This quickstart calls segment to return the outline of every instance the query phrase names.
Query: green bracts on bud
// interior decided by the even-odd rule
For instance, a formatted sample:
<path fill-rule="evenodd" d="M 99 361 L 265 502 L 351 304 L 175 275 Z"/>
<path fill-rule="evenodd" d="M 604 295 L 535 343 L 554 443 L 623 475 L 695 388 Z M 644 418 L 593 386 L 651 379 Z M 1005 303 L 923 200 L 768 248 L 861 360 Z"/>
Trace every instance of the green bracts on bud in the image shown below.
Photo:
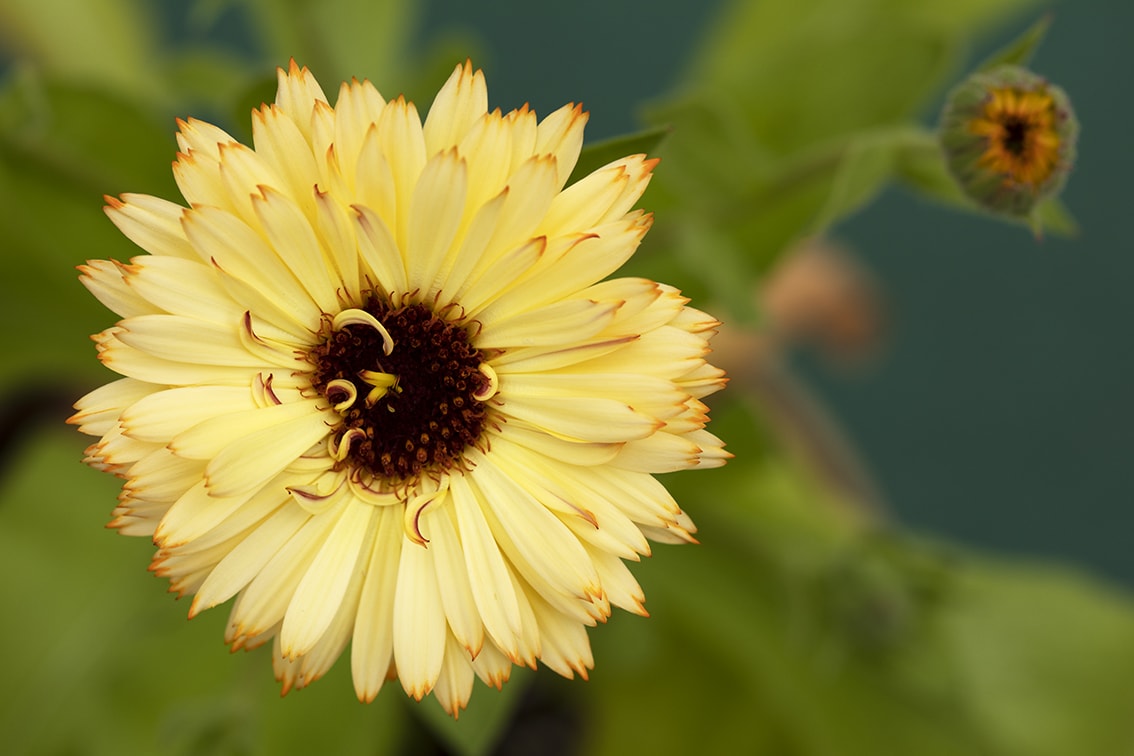
<path fill-rule="evenodd" d="M 1078 125 L 1066 94 L 1043 78 L 1020 66 L 1004 65 L 971 76 L 950 93 L 942 115 L 940 137 L 948 167 L 965 194 L 985 209 L 1015 216 L 1029 216 L 1040 201 L 1056 195 L 1061 189 L 1074 161 Z"/>

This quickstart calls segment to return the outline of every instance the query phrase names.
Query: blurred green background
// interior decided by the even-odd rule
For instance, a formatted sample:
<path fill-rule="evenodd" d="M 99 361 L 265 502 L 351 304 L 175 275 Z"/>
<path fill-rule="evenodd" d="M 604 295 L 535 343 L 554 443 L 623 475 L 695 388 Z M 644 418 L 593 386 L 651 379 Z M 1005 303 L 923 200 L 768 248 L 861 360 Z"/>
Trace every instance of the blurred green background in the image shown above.
<path fill-rule="evenodd" d="M 1121 0 L 1082 0 L 1054 5 L 1053 26 L 1031 64 L 1069 92 L 1082 124 L 1078 163 L 1063 197 L 1082 229 L 1073 239 L 1051 233 L 1038 243 L 1024 227 L 943 205 L 929 134 L 946 89 L 987 54 L 1019 33 L 1050 6 L 1025 0 L 798 0 L 573 4 L 235 0 L 143 4 L 127 0 L 0 0 L 0 246 L 5 262 L 0 311 L 13 328 L 0 377 L 4 405 L 0 489 L 0 646 L 11 683 L 0 696 L 0 748 L 9 753 L 287 753 L 309 748 L 346 753 L 592 753 L 722 751 L 776 755 L 975 754 L 1134 754 L 1134 614 L 1127 590 L 1134 582 L 1129 532 L 1134 363 L 1125 335 L 1134 267 L 1128 227 L 1134 154 L 1128 143 L 1134 7 Z M 667 124 L 657 179 L 642 203 L 660 218 L 630 270 L 679 285 L 732 330 L 719 355 L 737 376 L 714 406 L 714 429 L 738 456 L 725 470 L 672 476 L 667 482 L 701 527 L 699 547 L 663 548 L 634 570 L 646 591 L 650 620 L 620 615 L 591 632 L 597 665 L 589 683 L 519 672 L 501 694 L 477 685 L 468 711 L 452 724 L 432 701 L 409 705 L 395 682 L 367 707 L 354 701 L 344 661 L 315 687 L 279 700 L 266 653 L 227 655 L 222 644 L 223 607 L 190 622 L 144 569 L 153 546 L 103 531 L 119 482 L 78 465 L 84 440 L 60 424 L 72 399 L 105 379 L 87 337 L 112 319 L 77 283 L 73 266 L 89 258 L 135 255 L 100 212 L 102 193 L 146 192 L 172 198 L 173 116 L 197 115 L 247 137 L 249 109 L 274 94 L 274 68 L 293 56 L 311 68 L 331 96 L 344 76 L 370 77 L 387 96 L 406 90 L 424 110 L 439 82 L 467 55 L 487 71 L 492 106 L 532 105 L 540 115 L 579 99 L 591 110 L 588 142 Z M 770 326 L 755 294 L 799 239 L 817 232 L 848 248 L 874 281 L 885 323 L 876 348 L 850 362 L 793 342 L 769 357 L 762 336 Z M 810 390 L 851 442 L 848 454 L 807 399 Z M 802 430 L 803 451 L 784 437 Z"/>

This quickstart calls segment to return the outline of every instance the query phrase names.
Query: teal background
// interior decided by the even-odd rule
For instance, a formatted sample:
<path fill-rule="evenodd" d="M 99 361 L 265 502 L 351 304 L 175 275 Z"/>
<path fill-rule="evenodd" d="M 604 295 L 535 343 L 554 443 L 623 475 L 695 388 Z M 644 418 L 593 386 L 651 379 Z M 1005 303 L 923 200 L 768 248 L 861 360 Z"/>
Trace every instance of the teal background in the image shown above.
<path fill-rule="evenodd" d="M 1134 490 L 1134 398 L 1134 343 L 1129 334 L 1134 315 L 1134 250 L 1129 229 L 1134 207 L 1134 155 L 1129 77 L 1134 71 L 1134 5 L 1122 0 L 1082 0 L 1053 5 L 1053 25 L 1031 67 L 1069 92 L 1082 126 L 1079 158 L 1063 197 L 1082 227 L 1079 237 L 1034 239 L 1018 227 L 933 206 L 897 188 L 833 231 L 836 239 L 849 244 L 881 282 L 890 318 L 887 346 L 873 362 L 847 371 L 804 352 L 795 361 L 800 373 L 843 426 L 872 472 L 897 520 L 913 528 L 988 549 L 1076 561 L 1134 586 L 1134 551 L 1130 544 Z M 582 100 L 592 113 L 587 138 L 605 138 L 640 127 L 633 108 L 640 100 L 666 92 L 718 3 L 655 2 L 647 15 L 632 4 L 589 1 L 563 6 L 515 1 L 480 4 L 433 0 L 424 14 L 424 38 L 444 28 L 463 27 L 482 41 L 492 103 L 507 110 L 529 99 L 540 114 L 570 100 Z M 1035 14 L 1025 16 L 973 50 L 972 63 L 1016 34 Z M 928 101 L 922 121 L 934 124 L 943 92 Z"/>

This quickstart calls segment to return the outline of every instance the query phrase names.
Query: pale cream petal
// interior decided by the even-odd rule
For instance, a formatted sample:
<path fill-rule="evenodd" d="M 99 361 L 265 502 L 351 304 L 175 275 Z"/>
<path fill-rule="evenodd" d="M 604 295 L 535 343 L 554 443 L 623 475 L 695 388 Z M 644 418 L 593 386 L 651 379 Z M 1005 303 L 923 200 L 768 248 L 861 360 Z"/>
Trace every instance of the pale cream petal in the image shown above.
<path fill-rule="evenodd" d="M 286 183 L 265 160 L 250 148 L 241 144 L 221 145 L 218 171 L 221 182 L 228 197 L 228 203 L 221 205 L 230 209 L 246 223 L 255 228 L 258 224 L 253 202 L 267 187 L 280 192 L 282 187 L 286 187 Z"/>
<path fill-rule="evenodd" d="M 529 591 L 529 598 L 540 629 L 542 650 L 541 659 L 542 663 L 557 673 L 569 679 L 577 674 L 584 679 L 588 679 L 588 670 L 594 667 L 593 657 L 585 627 L 557 610 L 545 601 L 543 595 Z"/>
<path fill-rule="evenodd" d="M 568 440 L 591 443 L 619 443 L 648 436 L 660 427 L 660 421 L 636 410 L 632 406 L 614 399 L 574 396 L 541 396 L 533 395 L 521 397 L 509 395 L 500 411 L 506 415 L 525 422 L 551 435 Z"/>
<path fill-rule="evenodd" d="M 129 406 L 122 414 L 123 433 L 140 440 L 164 443 L 208 418 L 255 408 L 251 391 L 246 387 L 234 387 L 206 385 L 174 388 L 151 393 Z"/>
<path fill-rule="evenodd" d="M 311 133 L 312 112 L 317 102 L 327 103 L 327 99 L 318 83 L 305 65 L 301 69 L 293 59 L 286 72 L 281 68 L 277 68 L 278 89 L 275 102 L 294 122 L 306 138 L 310 139 Z"/>
<path fill-rule="evenodd" d="M 539 306 L 571 296 L 601 299 L 626 299 L 621 296 L 608 296 L 601 290 L 592 292 L 588 287 L 614 272 L 632 256 L 652 222 L 652 215 L 632 214 L 617 222 L 601 226 L 589 233 L 575 236 L 570 243 L 557 246 L 563 253 L 555 255 L 553 250 L 524 281 L 522 286 L 515 287 L 492 305 L 491 311 L 484 314 L 487 318 L 517 316 Z M 639 333 L 648 329 L 623 328 L 622 333 Z M 643 281 L 645 279 L 622 279 Z"/>
<path fill-rule="evenodd" d="M 350 83 L 344 82 L 340 87 L 334 110 L 334 145 L 341 167 L 351 169 L 344 177 L 348 186 L 355 186 L 358 180 L 353 174 L 353 168 L 356 164 L 363 140 L 370 126 L 377 123 L 386 104 L 380 93 L 369 81 L 353 79 Z"/>
<path fill-rule="evenodd" d="M 496 322 L 484 313 L 477 317 L 483 328 L 477 339 L 478 348 L 483 349 L 562 345 L 588 339 L 601 331 L 612 322 L 622 302 L 601 302 L 589 299 L 563 300 Z"/>
<path fill-rule="evenodd" d="M 587 230 L 608 221 L 616 220 L 630 210 L 648 184 L 650 172 L 658 160 L 646 160 L 642 154 L 621 159 L 599 169 L 593 173 L 568 187 L 554 199 L 543 218 L 537 232 L 551 236 Z"/>
<path fill-rule="evenodd" d="M 216 365 L 263 369 L 282 368 L 286 370 L 299 370 L 305 368 L 305 363 L 297 359 L 292 350 L 263 350 L 253 353 L 245 345 L 240 336 L 240 322 L 222 325 L 185 316 L 162 314 L 150 314 L 126 319 L 120 322 L 121 331 L 116 335 L 119 341 L 159 359 L 204 365 Z"/>
<path fill-rule="evenodd" d="M 120 200 L 110 196 L 104 197 L 106 204 L 104 212 L 120 231 L 142 249 L 152 254 L 193 259 L 197 259 L 197 255 L 189 244 L 181 226 L 181 217 L 184 207 L 170 201 L 147 195 L 126 193 L 121 195 Z"/>
<path fill-rule="evenodd" d="M 314 331 L 318 329 L 321 311 L 302 286 L 259 234 L 233 215 L 212 207 L 198 207 L 186 212 L 183 219 L 186 235 L 204 260 L 209 260 L 226 274 L 241 280 L 271 296 L 298 321 Z"/>
<path fill-rule="evenodd" d="M 464 219 L 468 177 L 466 164 L 454 149 L 434 155 L 426 164 L 413 195 L 406 237 L 405 256 L 409 289 L 425 292 L 440 288 L 435 279 L 453 244 Z"/>
<path fill-rule="evenodd" d="M 89 435 L 102 435 L 109 431 L 117 421 L 123 409 L 160 389 L 161 387 L 130 378 L 122 378 L 104 385 L 88 393 L 74 403 L 75 414 L 66 421 L 77 426 L 80 431 Z"/>
<path fill-rule="evenodd" d="M 230 297 L 223 288 L 217 269 L 198 261 L 172 257 L 144 256 L 132 259 L 131 274 L 126 281 L 128 287 L 160 311 L 220 323 L 232 324 L 238 322 L 246 309 Z"/>
<path fill-rule="evenodd" d="M 411 543 L 403 547 L 398 567 L 393 613 L 393 652 L 399 678 L 405 692 L 419 701 L 432 690 L 440 673 L 448 631 L 433 560 L 424 547 Z"/>
<path fill-rule="evenodd" d="M 343 197 L 344 203 L 364 206 L 369 208 L 380 217 L 387 226 L 393 228 L 397 223 L 397 190 L 390 162 L 383 151 L 383 146 L 376 123 L 367 129 L 359 151 L 355 171 L 355 187 L 353 195 Z"/>
<path fill-rule="evenodd" d="M 599 546 L 626 559 L 638 560 L 638 555 L 649 555 L 650 547 L 636 525 L 618 506 L 626 497 L 618 492 L 618 499 L 610 500 L 610 488 L 598 490 L 586 484 L 595 475 L 593 466 L 567 467 L 557 458 L 536 453 L 512 441 L 513 434 L 495 439 L 492 451 L 493 458 L 505 473 L 534 495 L 582 540 Z M 653 522 L 661 523 L 663 518 L 654 518 Z"/>
<path fill-rule="evenodd" d="M 387 677 L 393 653 L 394 602 L 402 548 L 420 548 L 409 543 L 403 536 L 401 514 L 396 507 L 382 507 L 376 514 L 377 528 L 371 547 L 371 558 L 364 578 L 352 643 L 351 666 L 356 694 L 361 701 L 368 702 L 375 698 Z"/>
<path fill-rule="evenodd" d="M 535 574 L 523 574 L 529 582 L 536 575 L 554 590 L 578 598 L 597 596 L 601 590 L 597 575 L 578 540 L 550 511 L 495 464 L 492 455 L 478 455 L 475 469 L 469 474 L 484 493 L 485 511 L 493 513 L 501 528 L 508 536 L 515 548 L 515 553 L 509 555 L 514 564 L 523 572 L 515 557 L 520 554 Z M 493 528 L 498 540 L 501 534 Z"/>
<path fill-rule="evenodd" d="M 187 490 L 201 480 L 204 467 L 203 461 L 178 458 L 165 447 L 161 447 L 131 465 L 129 477 L 123 484 L 123 494 L 119 501 L 135 498 L 171 503 L 181 496 Z"/>
<path fill-rule="evenodd" d="M 535 153 L 538 126 L 536 114 L 525 104 L 521 108 L 512 111 L 505 115 L 505 120 L 511 133 L 511 143 L 512 151 L 509 174 L 516 173 Z"/>
<path fill-rule="evenodd" d="M 549 459 L 572 465 L 595 466 L 606 464 L 617 455 L 622 445 L 618 443 L 583 443 L 561 439 L 531 429 L 518 426 L 509 426 L 498 433 L 492 433 L 493 438 L 500 436 L 504 437 L 507 443 L 518 445 L 541 454 Z"/>
<path fill-rule="evenodd" d="M 120 316 L 126 318 L 162 312 L 161 308 L 144 299 L 128 286 L 126 279 L 130 272 L 130 267 L 116 261 L 104 260 L 93 260 L 77 267 L 80 272 L 80 282 L 106 307 Z"/>
<path fill-rule="evenodd" d="M 186 153 L 178 153 L 172 167 L 174 178 L 180 192 L 191 207 L 212 205 L 229 212 L 238 213 L 239 209 L 231 205 L 229 193 L 221 179 L 218 159 L 195 149 Z"/>
<path fill-rule="evenodd" d="M 537 156 L 528 160 L 510 177 L 507 187 L 508 193 L 497 218 L 494 232 L 486 247 L 484 259 L 478 262 L 478 268 L 482 269 L 491 265 L 505 253 L 537 236 L 549 236 L 535 232 L 542 218 L 554 203 L 557 190 L 557 166 L 554 156 Z"/>
<path fill-rule="evenodd" d="M 537 154 L 551 154 L 555 156 L 558 172 L 558 184 L 561 189 L 565 184 L 574 168 L 582 148 L 584 128 L 589 118 L 589 114 L 582 110 L 582 105 L 568 104 L 553 112 L 541 121 L 537 129 L 535 150 Z"/>
<path fill-rule="evenodd" d="M 281 506 L 229 552 L 216 566 L 196 593 L 189 611 L 190 617 L 226 601 L 248 585 L 312 517 L 296 507 Z M 280 505 L 287 500 L 284 493 L 279 500 Z"/>
<path fill-rule="evenodd" d="M 546 247 L 546 238 L 537 237 L 496 259 L 493 264 L 485 267 L 483 271 L 474 271 L 465 287 L 455 298 L 466 314 L 471 317 L 505 291 L 525 272 L 538 262 Z"/>
<path fill-rule="evenodd" d="M 513 348 L 488 360 L 498 374 L 544 372 L 563 369 L 604 355 L 622 348 L 627 344 L 638 339 L 636 335 L 609 337 L 597 337 L 564 346 L 530 347 Z"/>
<path fill-rule="evenodd" d="M 432 155 L 449 149 L 459 144 L 477 120 L 487 112 L 488 96 L 484 74 L 479 69 L 474 72 L 470 60 L 463 65 L 458 65 L 436 96 L 427 116 L 423 130 L 427 154 Z"/>
<path fill-rule="evenodd" d="M 295 483 L 291 475 L 285 472 L 272 485 L 264 486 L 233 512 L 210 529 L 195 536 L 190 542 L 180 548 L 194 550 L 200 548 L 210 548 L 218 543 L 230 542 L 230 550 L 242 542 L 279 510 L 290 504 L 290 499 L 285 490 Z"/>
<path fill-rule="evenodd" d="M 236 637 L 258 636 L 281 622 L 296 589 L 338 518 L 336 511 L 307 519 L 282 546 L 277 538 L 287 529 L 281 527 L 274 531 L 264 550 L 274 552 L 248 585 L 240 592 L 233 610 L 231 634 Z"/>
<path fill-rule="evenodd" d="M 337 295 L 338 285 L 331 279 L 329 262 L 311 225 L 298 206 L 284 195 L 268 187 L 261 187 L 261 194 L 253 198 L 252 205 L 267 238 L 278 257 L 305 289 L 310 297 L 323 312 L 332 313 L 341 307 Z"/>
<path fill-rule="evenodd" d="M 407 280 L 404 260 L 390 230 L 378 215 L 368 207 L 355 205 L 356 225 L 358 231 L 359 251 L 364 265 L 365 277 L 383 293 L 407 292 Z"/>
<path fill-rule="evenodd" d="M 255 151 L 283 182 L 279 189 L 294 199 L 309 214 L 313 209 L 314 190 L 318 181 L 318 169 L 309 145 L 301 129 L 280 106 L 273 104 L 252 110 L 252 132 Z"/>
<path fill-rule="evenodd" d="M 471 663 L 472 670 L 481 680 L 486 685 L 500 690 L 510 677 L 513 663 L 508 656 L 503 653 L 492 643 L 487 643 L 479 654 Z"/>
<path fill-rule="evenodd" d="M 413 193 L 426 162 L 425 143 L 420 119 L 414 105 L 400 97 L 387 103 L 378 122 L 378 137 L 394 178 L 396 203 L 396 218 L 392 232 L 399 248 L 405 249 L 409 214 Z"/>
<path fill-rule="evenodd" d="M 460 305 L 457 296 L 467 288 L 471 276 L 484 256 L 486 248 L 495 231 L 497 220 L 507 198 L 508 190 L 506 189 L 485 204 L 476 212 L 468 226 L 457 254 L 451 256 L 444 261 L 438 277 L 443 282 L 438 290 L 426 292 L 425 301 L 435 301 L 438 307 L 443 307 L 455 302 Z"/>
<path fill-rule="evenodd" d="M 450 476 L 450 496 L 465 560 L 465 565 L 474 599 L 486 631 L 494 643 L 509 657 L 515 657 L 519 651 L 517 642 L 521 632 L 521 614 L 504 559 L 485 519 L 480 499 L 463 476 Z"/>
<path fill-rule="evenodd" d="M 689 440 L 697 444 L 701 451 L 696 468 L 701 469 L 714 468 L 723 466 L 727 460 L 733 458 L 733 454 L 724 450 L 724 442 L 706 430 L 700 429 L 685 435 Z"/>
<path fill-rule="evenodd" d="M 359 562 L 359 568 L 353 571 L 346 589 L 335 611 L 330 624 L 319 640 L 308 652 L 292 662 L 285 660 L 283 652 L 282 631 L 277 637 L 277 652 L 273 660 L 277 673 L 277 678 L 282 684 L 282 695 L 293 689 L 300 689 L 316 681 L 330 669 L 345 649 L 351 638 L 358 610 L 362 584 L 362 578 L 365 573 L 368 554 L 364 552 Z M 373 534 L 373 530 L 366 537 L 368 543 Z"/>
<path fill-rule="evenodd" d="M 628 470 L 650 473 L 665 473 L 697 467 L 703 449 L 687 437 L 661 431 L 647 438 L 628 442 L 610 464 Z"/>
<path fill-rule="evenodd" d="M 649 616 L 644 606 L 645 598 L 644 592 L 622 559 L 602 548 L 586 546 L 602 582 L 604 591 L 613 605 L 625 610 L 641 616 Z"/>
<path fill-rule="evenodd" d="M 247 385 L 253 376 L 247 367 L 204 365 L 164 360 L 125 344 L 117 338 L 122 329 L 112 328 L 95 336 L 99 360 L 119 374 L 150 383 L 173 386 L 209 383 L 224 385 Z"/>
<path fill-rule="evenodd" d="M 206 479 L 210 492 L 217 496 L 233 496 L 258 488 L 327 436 L 330 413 L 324 412 L 307 412 L 299 417 L 247 435 L 234 441 L 217 454 L 206 467 Z"/>
<path fill-rule="evenodd" d="M 173 548 L 187 543 L 211 529 L 224 520 L 238 508 L 245 504 L 251 496 L 251 492 L 229 497 L 219 497 L 210 494 L 203 479 L 185 492 L 168 510 L 157 527 L 154 536 L 155 543 L 164 548 Z"/>
<path fill-rule="evenodd" d="M 178 130 L 176 137 L 179 148 L 183 153 L 192 150 L 199 151 L 214 159 L 218 158 L 219 146 L 223 144 L 235 143 L 236 139 L 219 127 L 204 121 L 191 117 L 185 120 L 177 119 Z"/>
<path fill-rule="evenodd" d="M 370 524 L 375 514 L 375 508 L 357 502 L 350 502 L 343 508 L 336 524 L 329 534 L 297 588 L 284 618 L 280 633 L 282 656 L 292 659 L 311 650 L 327 630 L 344 600 L 368 535 L 372 537 Z"/>
<path fill-rule="evenodd" d="M 459 718 L 460 711 L 465 708 L 471 695 L 474 676 L 469 653 L 452 634 L 448 634 L 443 662 L 433 693 L 443 709 L 455 719 Z"/>
<path fill-rule="evenodd" d="M 683 410 L 687 395 L 675 387 L 671 381 L 653 376 L 633 373 L 595 373 L 566 375 L 556 372 L 518 373 L 508 372 L 501 380 L 501 392 L 511 400 L 517 397 L 530 398 L 578 398 L 582 397 L 607 398 L 633 405 L 635 410 L 648 413 L 655 417 L 668 417 L 676 415 Z"/>
<path fill-rule="evenodd" d="M 475 211 L 504 189 L 511 173 L 512 131 L 498 109 L 480 117 L 458 144 L 458 153 L 467 161 L 469 168 L 469 185 L 468 206 Z"/>
<path fill-rule="evenodd" d="M 477 656 L 484 642 L 483 623 L 476 605 L 466 565 L 464 550 L 458 533 L 455 513 L 447 497 L 430 505 L 420 517 L 420 530 L 428 540 L 428 550 L 434 561 L 442 603 L 451 633 L 460 647 L 464 649 L 466 658 Z"/>
<path fill-rule="evenodd" d="M 262 430 L 276 428 L 289 421 L 308 416 L 316 418 L 321 422 L 332 416 L 322 414 L 319 404 L 312 400 L 305 400 L 217 415 L 202 421 L 171 439 L 168 446 L 173 453 L 186 458 L 209 460 L 214 458 L 228 445 L 248 435 Z"/>
<path fill-rule="evenodd" d="M 342 205 L 334 200 L 325 192 L 317 191 L 315 195 L 316 214 L 315 219 L 318 236 L 322 239 L 337 274 L 336 286 L 341 286 L 342 291 L 341 298 L 349 302 L 361 302 L 361 285 L 358 244 L 352 219 L 353 215 Z"/>

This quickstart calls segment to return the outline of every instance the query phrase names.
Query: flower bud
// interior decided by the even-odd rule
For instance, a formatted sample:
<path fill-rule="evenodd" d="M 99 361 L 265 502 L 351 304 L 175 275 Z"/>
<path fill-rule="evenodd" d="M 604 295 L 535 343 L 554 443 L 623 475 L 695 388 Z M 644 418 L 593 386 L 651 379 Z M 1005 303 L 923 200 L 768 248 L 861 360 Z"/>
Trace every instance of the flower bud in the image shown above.
<path fill-rule="evenodd" d="M 1013 65 L 1004 65 L 974 74 L 950 93 L 942 115 L 941 140 L 949 169 L 966 195 L 985 208 L 997 212 L 1020 216 L 1028 216 L 1040 200 L 1053 196 L 1059 192 L 1073 163 L 1078 126 L 1066 93 L 1029 70 Z"/>

